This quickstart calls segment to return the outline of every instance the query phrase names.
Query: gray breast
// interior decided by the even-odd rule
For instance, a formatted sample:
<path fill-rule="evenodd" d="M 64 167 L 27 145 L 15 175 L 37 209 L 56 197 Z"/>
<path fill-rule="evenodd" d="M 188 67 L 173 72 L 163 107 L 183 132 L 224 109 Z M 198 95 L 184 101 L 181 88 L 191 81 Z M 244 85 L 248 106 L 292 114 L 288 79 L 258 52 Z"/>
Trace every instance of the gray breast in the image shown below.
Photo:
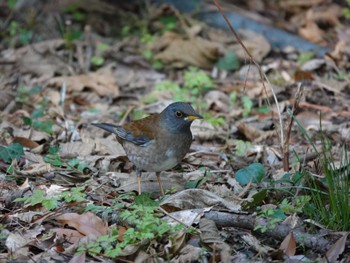
<path fill-rule="evenodd" d="M 165 138 L 159 139 L 156 141 L 151 141 L 148 145 L 144 147 L 140 146 L 127 142 L 124 143 L 124 147 L 128 157 L 131 162 L 139 169 L 151 172 L 155 172 L 167 170 L 172 168 L 176 166 L 181 161 L 188 151 L 190 147 L 192 140 L 192 133 L 187 134 L 170 134 Z"/>

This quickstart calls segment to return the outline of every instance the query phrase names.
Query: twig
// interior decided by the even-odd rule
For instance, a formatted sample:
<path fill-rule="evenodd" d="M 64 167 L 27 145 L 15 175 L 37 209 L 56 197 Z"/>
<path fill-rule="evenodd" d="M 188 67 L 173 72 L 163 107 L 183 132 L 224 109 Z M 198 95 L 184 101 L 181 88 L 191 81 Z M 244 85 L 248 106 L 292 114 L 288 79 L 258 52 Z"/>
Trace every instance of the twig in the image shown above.
<path fill-rule="evenodd" d="M 280 139 L 281 147 L 283 150 L 284 144 L 284 134 L 282 116 L 277 97 L 267 77 L 263 71 L 262 70 L 259 64 L 255 61 L 253 57 L 249 51 L 245 46 L 227 18 L 217 0 L 213 0 L 214 3 L 225 20 L 231 31 L 234 35 L 236 39 L 241 46 L 244 50 L 249 59 L 250 63 L 252 63 L 256 65 L 259 71 L 260 77 L 262 81 L 262 84 L 267 94 L 266 87 L 264 82 L 264 78 L 268 84 L 268 85 L 271 90 L 276 106 L 279 118 L 280 128 Z M 267 99 L 268 105 L 269 103 Z"/>
<path fill-rule="evenodd" d="M 297 91 L 296 93 L 294 102 L 292 110 L 292 114 L 291 113 L 289 124 L 287 128 L 287 133 L 286 138 L 284 142 L 283 149 L 283 168 L 285 172 L 288 172 L 289 170 L 289 142 L 291 133 L 291 129 L 294 121 L 294 119 L 291 115 L 296 115 L 296 113 L 299 107 L 299 104 L 301 100 L 303 92 L 301 82 L 300 84 L 299 82 Z"/>
<path fill-rule="evenodd" d="M 312 234 L 306 233 L 304 229 L 293 229 L 287 225 L 282 223 L 275 225 L 277 226 L 272 229 L 268 227 L 272 224 L 266 219 L 258 218 L 250 214 L 241 214 L 226 212 L 212 211 L 204 212 L 205 218 L 215 221 L 217 226 L 225 227 L 229 227 L 242 228 L 255 231 L 253 230 L 257 225 L 261 226 L 265 226 L 269 229 L 264 233 L 264 237 L 269 236 L 281 240 L 283 240 L 292 230 L 297 243 L 313 249 L 319 252 L 325 252 L 332 242 L 326 239 L 320 234 Z"/>

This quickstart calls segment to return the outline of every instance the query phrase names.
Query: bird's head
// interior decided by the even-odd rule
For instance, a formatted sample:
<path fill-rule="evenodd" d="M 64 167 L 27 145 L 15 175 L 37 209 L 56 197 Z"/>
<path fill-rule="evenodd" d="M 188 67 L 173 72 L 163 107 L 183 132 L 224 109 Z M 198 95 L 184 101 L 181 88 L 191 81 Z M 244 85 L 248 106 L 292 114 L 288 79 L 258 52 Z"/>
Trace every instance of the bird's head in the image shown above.
<path fill-rule="evenodd" d="M 179 132 L 188 131 L 190 128 L 192 122 L 197 119 L 203 119 L 203 118 L 200 114 L 196 113 L 192 106 L 188 103 L 182 102 L 176 102 L 171 104 L 167 107 L 160 113 L 161 119 L 166 128 L 170 131 L 175 132 Z"/>

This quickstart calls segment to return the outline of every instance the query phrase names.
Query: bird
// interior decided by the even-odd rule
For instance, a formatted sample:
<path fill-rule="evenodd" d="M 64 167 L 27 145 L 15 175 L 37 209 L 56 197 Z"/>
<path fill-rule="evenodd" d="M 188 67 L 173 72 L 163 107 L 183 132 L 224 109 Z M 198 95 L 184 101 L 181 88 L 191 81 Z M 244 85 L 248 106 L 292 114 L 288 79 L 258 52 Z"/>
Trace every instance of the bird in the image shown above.
<path fill-rule="evenodd" d="M 181 162 L 184 157 L 188 152 L 193 139 L 190 127 L 193 121 L 197 119 L 203 119 L 203 117 L 195 111 L 191 104 L 184 102 L 174 102 L 165 108 L 162 112 L 153 114 L 147 117 L 129 122 L 122 125 L 116 125 L 108 123 L 90 123 L 93 125 L 116 135 L 117 139 L 124 149 L 128 158 L 136 168 L 138 187 L 138 194 L 141 195 L 141 176 L 143 171 L 151 172 L 155 172 L 162 197 L 164 192 L 160 177 L 160 172 L 171 169 Z"/>

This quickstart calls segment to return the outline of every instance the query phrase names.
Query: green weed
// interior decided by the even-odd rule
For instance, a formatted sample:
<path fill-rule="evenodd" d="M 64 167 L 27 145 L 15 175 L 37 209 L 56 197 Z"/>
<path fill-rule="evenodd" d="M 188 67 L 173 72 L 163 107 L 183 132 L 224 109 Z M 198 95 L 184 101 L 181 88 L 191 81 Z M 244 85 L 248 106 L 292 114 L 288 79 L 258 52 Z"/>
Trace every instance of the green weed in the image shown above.
<path fill-rule="evenodd" d="M 63 192 L 58 195 L 49 197 L 45 196 L 45 195 L 44 191 L 38 189 L 33 191 L 32 195 L 28 197 L 18 198 L 13 201 L 18 202 L 24 202 L 24 204 L 28 204 L 32 206 L 39 204 L 40 204 L 44 207 L 49 210 L 53 210 L 57 208 L 59 205 L 59 201 L 63 201 L 69 203 L 77 201 L 80 202 L 85 200 L 85 193 L 83 193 L 84 189 L 84 187 L 78 187 L 76 188 L 71 188 L 69 191 Z"/>

